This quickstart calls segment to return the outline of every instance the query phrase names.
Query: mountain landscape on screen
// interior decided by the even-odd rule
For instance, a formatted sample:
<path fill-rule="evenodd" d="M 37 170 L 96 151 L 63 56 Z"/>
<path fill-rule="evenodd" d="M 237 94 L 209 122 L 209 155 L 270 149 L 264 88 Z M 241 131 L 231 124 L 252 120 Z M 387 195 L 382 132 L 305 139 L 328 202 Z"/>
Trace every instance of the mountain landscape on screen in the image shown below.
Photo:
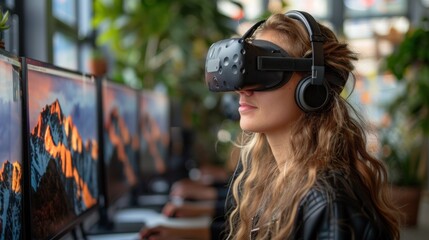
<path fill-rule="evenodd" d="M 36 124 L 31 131 L 29 138 L 29 150 L 31 163 L 30 167 L 31 173 L 31 192 L 32 236 L 36 238 L 48 237 L 83 212 L 96 204 L 99 192 L 97 174 L 98 144 L 95 139 L 83 142 L 79 130 L 73 122 L 72 116 L 64 116 L 59 100 L 55 100 L 52 104 L 45 106 L 40 113 Z"/>
<path fill-rule="evenodd" d="M 17 80 L 19 83 L 19 77 L 15 76 L 17 73 L 12 71 L 12 66 L 0 60 L 0 240 L 8 239 L 21 239 L 22 225 L 22 200 L 23 196 L 22 183 L 23 172 L 22 165 L 22 101 L 14 92 Z"/>
<path fill-rule="evenodd" d="M 104 127 L 104 149 L 108 174 L 107 175 L 107 184 L 109 187 L 109 193 L 108 191 L 110 201 L 114 201 L 123 194 L 124 191 L 128 191 L 131 187 L 137 185 L 137 162 L 136 162 L 139 145 L 137 134 L 130 131 L 123 117 L 117 108 L 112 108 L 108 115 L 106 117 Z"/>
<path fill-rule="evenodd" d="M 0 239 L 19 239 L 22 225 L 21 220 L 21 209 L 22 191 L 21 187 L 22 175 L 22 165 L 18 162 L 11 162 L 7 160 L 3 162 L 0 171 L 0 213 L 1 217 L 0 228 Z"/>

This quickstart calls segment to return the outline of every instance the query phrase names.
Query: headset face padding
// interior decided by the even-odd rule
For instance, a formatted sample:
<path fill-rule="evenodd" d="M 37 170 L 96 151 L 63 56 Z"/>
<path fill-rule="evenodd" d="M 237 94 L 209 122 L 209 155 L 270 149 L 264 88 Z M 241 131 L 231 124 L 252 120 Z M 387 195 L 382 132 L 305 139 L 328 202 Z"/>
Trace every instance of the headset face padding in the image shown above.
<path fill-rule="evenodd" d="M 312 112 L 317 111 L 321 109 L 325 106 L 328 101 L 329 94 L 328 89 L 325 83 L 321 85 L 312 84 L 312 80 L 311 76 L 308 76 L 299 81 L 295 93 L 295 99 L 297 104 L 303 111 L 308 112 Z"/>

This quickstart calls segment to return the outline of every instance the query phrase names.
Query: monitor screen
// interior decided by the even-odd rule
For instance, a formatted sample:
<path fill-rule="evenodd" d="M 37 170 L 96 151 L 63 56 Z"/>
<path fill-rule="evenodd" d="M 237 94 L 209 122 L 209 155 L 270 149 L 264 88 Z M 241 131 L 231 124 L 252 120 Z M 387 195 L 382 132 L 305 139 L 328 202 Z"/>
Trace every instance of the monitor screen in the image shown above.
<path fill-rule="evenodd" d="M 140 158 L 140 166 L 144 181 L 146 182 L 145 187 L 150 189 L 142 189 L 145 191 L 164 192 L 166 187 L 158 183 L 161 183 L 153 180 L 160 176 L 165 175 L 171 167 L 171 162 L 168 161 L 169 156 L 170 134 L 170 105 L 168 96 L 162 92 L 145 90 L 140 93 Z"/>
<path fill-rule="evenodd" d="M 0 239 L 20 239 L 22 227 L 22 212 L 23 184 L 22 179 L 23 175 L 22 134 L 22 108 L 21 87 L 20 71 L 21 65 L 18 59 L 0 50 L 0 165 Z"/>
<path fill-rule="evenodd" d="M 104 179 L 105 183 L 106 207 L 111 206 L 124 195 L 128 194 L 137 183 L 138 179 L 138 167 L 137 162 L 139 150 L 138 127 L 138 99 L 137 90 L 122 84 L 103 79 L 102 82 L 102 102 L 103 134 L 103 147 L 104 169 L 105 175 Z"/>
<path fill-rule="evenodd" d="M 93 77 L 76 72 L 70 71 L 30 59 L 23 59 L 23 76 L 25 76 L 27 113 L 28 123 L 28 157 L 30 172 L 29 195 L 31 236 L 36 239 L 48 239 L 57 238 L 82 221 L 86 215 L 98 206 L 99 189 L 98 184 L 98 158 L 97 97 L 96 84 Z"/>

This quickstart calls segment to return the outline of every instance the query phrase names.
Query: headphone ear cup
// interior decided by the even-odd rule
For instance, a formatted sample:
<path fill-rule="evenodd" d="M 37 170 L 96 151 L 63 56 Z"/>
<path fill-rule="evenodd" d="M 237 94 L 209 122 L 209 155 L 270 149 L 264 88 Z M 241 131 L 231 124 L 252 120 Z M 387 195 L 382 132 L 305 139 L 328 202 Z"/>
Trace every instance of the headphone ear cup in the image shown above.
<path fill-rule="evenodd" d="M 328 89 L 326 85 L 318 85 L 312 84 L 312 80 L 311 76 L 304 78 L 298 83 L 295 94 L 296 104 L 305 112 L 312 112 L 317 111 L 324 107 L 328 100 Z"/>

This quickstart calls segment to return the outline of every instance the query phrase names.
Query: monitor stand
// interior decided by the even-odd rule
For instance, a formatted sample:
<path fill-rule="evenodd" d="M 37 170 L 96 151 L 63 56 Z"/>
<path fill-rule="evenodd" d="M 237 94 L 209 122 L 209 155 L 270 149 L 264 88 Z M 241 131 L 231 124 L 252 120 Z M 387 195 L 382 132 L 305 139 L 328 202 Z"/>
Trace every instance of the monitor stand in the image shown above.
<path fill-rule="evenodd" d="M 86 231 L 86 235 L 112 234 L 113 233 L 137 233 L 145 226 L 145 222 L 143 220 L 141 221 L 126 222 L 112 221 L 107 215 L 106 211 L 100 211 L 100 215 L 99 220 L 94 224 Z"/>
<path fill-rule="evenodd" d="M 92 226 L 86 233 L 86 235 L 97 235 L 103 234 L 124 233 L 138 233 L 145 225 L 145 223 L 141 222 L 115 222 L 108 225 L 105 225 L 98 223 Z"/>

